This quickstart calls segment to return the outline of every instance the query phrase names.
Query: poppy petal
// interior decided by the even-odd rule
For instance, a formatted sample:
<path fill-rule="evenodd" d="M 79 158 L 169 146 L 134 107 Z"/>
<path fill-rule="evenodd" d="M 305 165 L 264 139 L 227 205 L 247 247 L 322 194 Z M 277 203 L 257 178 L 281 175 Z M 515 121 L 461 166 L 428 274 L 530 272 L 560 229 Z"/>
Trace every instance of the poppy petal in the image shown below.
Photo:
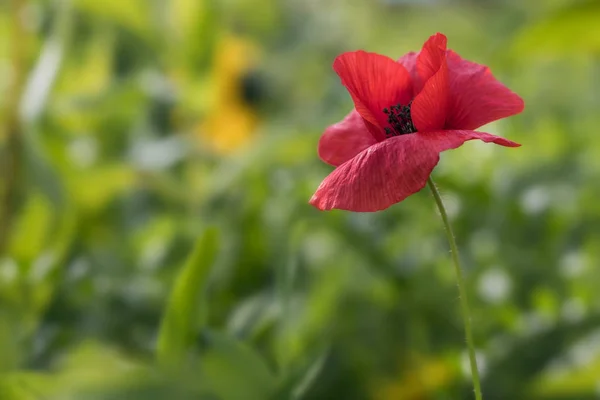
<path fill-rule="evenodd" d="M 331 165 L 338 166 L 349 160 L 368 147 L 377 143 L 366 127 L 363 119 L 356 110 L 352 110 L 343 120 L 327 128 L 319 140 L 318 153 L 320 158 L 325 162 Z"/>
<path fill-rule="evenodd" d="M 348 90 L 354 102 L 356 110 L 366 120 L 369 131 L 379 140 L 385 140 L 385 135 L 382 128 L 387 124 L 387 116 L 383 113 L 383 109 L 398 104 L 408 104 L 412 96 L 412 84 L 409 73 L 402 65 L 383 55 L 361 51 L 343 53 L 335 59 L 333 66 L 335 72 L 340 76 L 342 83 Z"/>
<path fill-rule="evenodd" d="M 417 70 L 421 80 L 424 83 L 436 74 L 446 59 L 446 54 L 447 40 L 446 36 L 440 33 L 437 33 L 429 38 L 424 44 L 422 49 L 417 58 Z"/>
<path fill-rule="evenodd" d="M 464 142 L 477 139 L 487 143 L 493 143 L 507 147 L 520 147 L 521 145 L 505 138 L 487 133 L 469 130 L 440 130 L 442 131 L 437 131 L 422 133 L 417 133 L 423 138 L 426 145 L 431 147 L 437 151 L 440 152 L 460 147 Z"/>
<path fill-rule="evenodd" d="M 453 51 L 449 50 L 447 56 L 449 75 L 450 96 L 448 118 L 445 126 L 450 129 L 464 129 L 471 130 L 496 120 L 520 113 L 524 108 L 524 103 L 522 99 L 497 80 L 490 71 L 488 67 L 462 59 L 458 54 Z"/>
<path fill-rule="evenodd" d="M 411 76 L 413 87 L 413 93 L 415 94 L 421 90 L 422 86 L 420 78 L 417 71 L 417 64 L 418 52 L 409 52 L 396 61 L 404 66 Z"/>
<path fill-rule="evenodd" d="M 431 172 L 439 160 L 439 152 L 434 148 L 425 144 L 429 140 L 417 134 L 411 134 L 394 137 L 376 144 L 361 152 L 357 156 L 338 167 L 323 181 L 309 202 L 320 210 L 339 209 L 362 212 L 371 212 L 385 209 L 423 188 Z"/>
<path fill-rule="evenodd" d="M 449 87 L 448 82 L 448 70 L 446 65 L 445 56 L 444 56 L 440 67 L 436 73 L 430 78 L 426 82 L 422 90 L 415 98 L 411 107 L 411 118 L 418 132 L 425 132 L 435 130 L 439 130 L 444 128 L 448 112 Z"/>
<path fill-rule="evenodd" d="M 509 140 L 487 133 L 463 130 L 452 130 L 450 131 L 437 131 L 397 136 L 371 146 L 337 168 L 324 180 L 310 200 L 311 204 L 321 210 L 340 209 L 361 212 L 371 212 L 385 209 L 422 189 L 439 159 L 439 152 L 459 147 L 466 141 L 477 139 L 509 147 L 517 147 L 521 145 Z"/>

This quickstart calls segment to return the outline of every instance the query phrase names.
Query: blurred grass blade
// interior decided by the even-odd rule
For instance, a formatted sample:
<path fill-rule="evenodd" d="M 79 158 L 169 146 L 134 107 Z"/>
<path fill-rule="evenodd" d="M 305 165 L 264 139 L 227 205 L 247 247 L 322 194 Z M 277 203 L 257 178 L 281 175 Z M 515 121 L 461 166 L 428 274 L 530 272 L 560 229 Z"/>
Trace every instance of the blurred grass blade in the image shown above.
<path fill-rule="evenodd" d="M 28 123 L 36 121 L 45 109 L 46 103 L 61 67 L 65 53 L 65 48 L 69 41 L 72 31 L 73 24 L 72 21 L 72 9 L 69 1 L 65 0 L 57 3 L 57 15 L 54 22 L 52 34 L 45 43 L 42 49 L 38 60 L 30 76 L 22 98 L 20 107 L 21 117 Z"/>
<path fill-rule="evenodd" d="M 324 367 L 327 359 L 329 355 L 328 351 L 321 354 L 310 366 L 306 372 L 304 376 L 296 385 L 292 391 L 291 395 L 291 399 L 295 400 L 299 400 L 304 399 L 306 395 L 315 383 L 320 374 Z"/>
<path fill-rule="evenodd" d="M 270 399 L 276 387 L 276 379 L 266 363 L 257 351 L 243 343 L 223 333 L 211 331 L 205 333 L 203 337 L 208 348 L 203 351 L 201 361 L 201 376 L 209 391 L 219 399 L 230 400 L 261 400 Z"/>
<path fill-rule="evenodd" d="M 187 348 L 194 340 L 195 334 L 201 327 L 197 319 L 203 303 L 202 296 L 204 292 L 207 277 L 216 257 L 219 245 L 217 228 L 208 228 L 198 240 L 193 251 L 189 257 L 175 281 L 173 290 L 168 301 L 167 307 L 163 315 L 157 342 L 157 358 L 159 363 L 163 365 L 173 365 L 181 362 Z"/>
<path fill-rule="evenodd" d="M 222 7 L 218 0 L 205 0 L 201 1 L 193 0 L 173 0 L 171 3 L 171 15 L 172 19 L 171 24 L 175 27 L 181 41 L 181 46 L 169 46 L 168 50 L 176 52 L 195 68 L 197 73 L 202 74 L 206 73 L 211 64 L 218 36 L 220 32 L 222 18 L 221 11 Z M 177 57 L 171 57 L 171 60 L 177 60 Z"/>
<path fill-rule="evenodd" d="M 279 375 L 277 392 L 273 399 L 280 400 L 305 400 L 309 398 L 307 397 L 325 368 L 325 366 L 330 358 L 330 353 L 331 346 L 328 344 L 318 348 L 309 355 L 304 357 L 303 360 L 298 360 L 287 369 L 284 373 Z"/>

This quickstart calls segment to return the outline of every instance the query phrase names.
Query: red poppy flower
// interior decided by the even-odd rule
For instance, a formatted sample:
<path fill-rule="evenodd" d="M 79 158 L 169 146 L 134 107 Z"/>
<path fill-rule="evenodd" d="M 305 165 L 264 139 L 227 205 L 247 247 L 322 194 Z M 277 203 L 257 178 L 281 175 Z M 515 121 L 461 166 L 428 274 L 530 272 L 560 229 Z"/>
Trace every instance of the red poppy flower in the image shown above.
<path fill-rule="evenodd" d="M 355 109 L 340 122 L 329 127 L 319 141 L 319 155 L 322 160 L 337 167 L 319 186 L 309 203 L 322 210 L 339 209 L 354 211 L 375 211 L 384 209 L 421 190 L 439 159 L 440 152 L 459 147 L 466 141 L 476 139 L 514 148 L 521 145 L 504 138 L 473 130 L 492 121 L 519 113 L 524 109 L 523 100 L 494 78 L 488 67 L 462 59 L 457 53 L 446 48 L 447 38 L 439 33 L 428 39 L 419 53 L 409 52 L 397 62 L 385 56 L 363 51 L 345 53 L 336 58 L 333 67 L 354 101 Z"/>

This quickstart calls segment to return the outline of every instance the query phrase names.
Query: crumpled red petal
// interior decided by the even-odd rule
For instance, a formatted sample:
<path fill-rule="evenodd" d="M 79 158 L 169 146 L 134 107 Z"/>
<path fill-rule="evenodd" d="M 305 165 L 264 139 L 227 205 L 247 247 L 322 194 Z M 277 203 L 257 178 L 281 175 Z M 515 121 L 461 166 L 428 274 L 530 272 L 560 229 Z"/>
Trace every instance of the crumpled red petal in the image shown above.
<path fill-rule="evenodd" d="M 439 152 L 430 146 L 426 146 L 421 136 L 416 134 L 409 134 L 395 137 L 379 143 L 370 147 L 337 168 L 323 181 L 309 202 L 320 210 L 339 209 L 362 212 L 370 212 L 382 210 L 400 201 L 423 188 L 429 175 L 439 160 Z"/>
<path fill-rule="evenodd" d="M 345 53 L 337 57 L 332 67 L 340 77 L 343 85 L 347 88 L 352 97 L 357 111 L 367 122 L 367 127 L 377 140 L 385 140 L 385 134 L 382 129 L 387 123 L 387 116 L 383 113 L 383 109 L 398 104 L 408 104 L 412 96 L 412 84 L 410 75 L 403 66 L 390 58 L 382 55 L 360 51 Z"/>
<path fill-rule="evenodd" d="M 418 132 L 422 132 L 443 129 L 445 125 L 448 112 L 449 87 L 448 82 L 448 71 L 445 59 L 445 55 L 442 55 L 440 66 L 436 73 L 427 80 L 421 92 L 415 98 L 411 107 L 411 118 Z"/>
<path fill-rule="evenodd" d="M 483 132 L 468 130 L 439 130 L 441 131 L 436 131 L 421 133 L 418 134 L 427 141 L 427 145 L 432 146 L 437 151 L 441 152 L 447 150 L 454 149 L 461 146 L 464 142 L 477 139 L 487 143 L 492 143 L 507 147 L 520 147 L 520 144 L 502 137 Z"/>
<path fill-rule="evenodd" d="M 493 76 L 488 67 L 462 59 L 458 54 L 450 49 L 447 53 L 447 60 L 449 75 L 450 98 L 446 128 L 451 129 L 461 129 L 472 130 L 496 120 L 520 113 L 524 108 L 524 101 L 500 82 Z"/>
<path fill-rule="evenodd" d="M 423 84 L 437 73 L 446 60 L 446 54 L 447 40 L 446 36 L 440 33 L 437 33 L 429 38 L 424 44 L 421 51 L 417 57 L 417 72 Z"/>
<path fill-rule="evenodd" d="M 331 165 L 337 166 L 342 164 L 355 156 L 359 153 L 377 142 L 365 126 L 363 119 L 356 110 L 352 110 L 343 120 L 327 128 L 319 140 L 318 151 L 319 157 L 325 162 Z"/>
<path fill-rule="evenodd" d="M 488 133 L 460 130 L 458 131 L 438 131 L 410 134 L 395 137 L 371 146 L 337 168 L 324 180 L 310 200 L 311 204 L 321 210 L 339 209 L 360 212 L 372 212 L 385 209 L 422 189 L 433 169 L 438 162 L 440 152 L 461 146 L 465 141 L 477 139 L 510 147 L 518 147 L 517 143 Z"/>

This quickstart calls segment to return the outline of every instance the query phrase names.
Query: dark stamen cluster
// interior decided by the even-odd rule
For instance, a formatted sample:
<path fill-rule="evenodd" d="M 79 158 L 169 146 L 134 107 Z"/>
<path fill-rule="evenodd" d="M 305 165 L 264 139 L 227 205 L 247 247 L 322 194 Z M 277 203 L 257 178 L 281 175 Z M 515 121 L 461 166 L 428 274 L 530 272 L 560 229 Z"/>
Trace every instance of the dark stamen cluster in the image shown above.
<path fill-rule="evenodd" d="M 384 128 L 387 138 L 416 132 L 416 129 L 412 121 L 410 112 L 411 110 L 412 101 L 407 105 L 398 104 L 389 108 L 384 108 L 383 111 L 388 117 L 388 121 L 389 127 Z"/>

